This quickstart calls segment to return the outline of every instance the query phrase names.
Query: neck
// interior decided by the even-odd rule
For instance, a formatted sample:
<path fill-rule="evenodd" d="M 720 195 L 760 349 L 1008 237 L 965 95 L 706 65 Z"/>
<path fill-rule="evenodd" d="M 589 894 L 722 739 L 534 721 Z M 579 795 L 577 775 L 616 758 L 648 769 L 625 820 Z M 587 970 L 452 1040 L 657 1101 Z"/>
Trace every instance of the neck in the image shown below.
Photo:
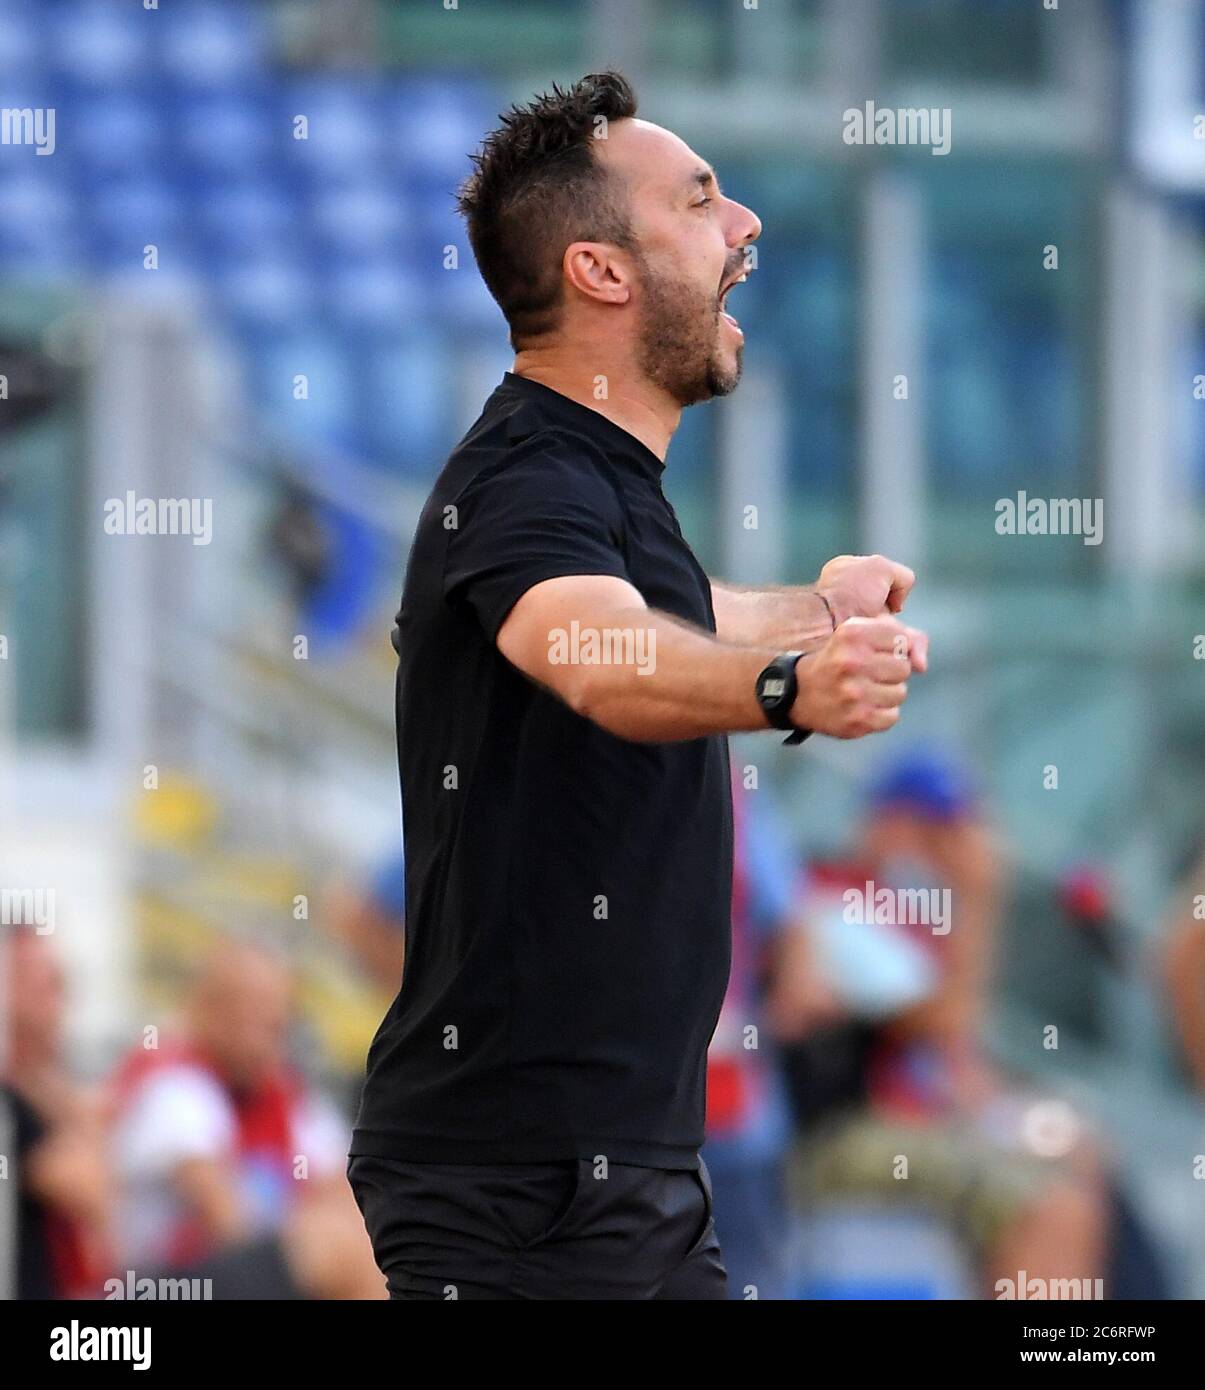
<path fill-rule="evenodd" d="M 671 439 L 680 421 L 682 408 L 661 388 L 646 379 L 633 377 L 630 365 L 608 369 L 614 355 L 599 352 L 592 346 L 574 350 L 571 358 L 565 346 L 534 347 L 518 350 L 512 370 L 515 374 L 537 382 L 602 415 L 636 438 L 664 462 Z M 596 381 L 600 376 L 606 380 L 607 392 L 604 399 L 597 398 Z"/>

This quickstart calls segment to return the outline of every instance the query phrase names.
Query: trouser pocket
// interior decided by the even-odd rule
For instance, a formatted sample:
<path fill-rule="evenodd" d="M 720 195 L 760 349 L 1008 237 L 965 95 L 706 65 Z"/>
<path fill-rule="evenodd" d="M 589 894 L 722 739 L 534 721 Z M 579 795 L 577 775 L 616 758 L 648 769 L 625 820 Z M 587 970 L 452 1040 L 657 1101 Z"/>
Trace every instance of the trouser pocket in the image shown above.
<path fill-rule="evenodd" d="M 551 1242 L 572 1227 L 581 1193 L 585 1160 L 566 1161 L 536 1165 L 517 1165 L 511 1170 L 497 1169 L 494 1176 L 495 1210 L 515 1249 L 526 1250 Z"/>
<path fill-rule="evenodd" d="M 690 1174 L 703 1196 L 703 1211 L 702 1220 L 697 1235 L 688 1252 L 688 1257 L 698 1251 L 711 1237 L 713 1226 L 713 1193 L 710 1175 L 702 1158 L 699 1159 L 699 1168 Z"/>

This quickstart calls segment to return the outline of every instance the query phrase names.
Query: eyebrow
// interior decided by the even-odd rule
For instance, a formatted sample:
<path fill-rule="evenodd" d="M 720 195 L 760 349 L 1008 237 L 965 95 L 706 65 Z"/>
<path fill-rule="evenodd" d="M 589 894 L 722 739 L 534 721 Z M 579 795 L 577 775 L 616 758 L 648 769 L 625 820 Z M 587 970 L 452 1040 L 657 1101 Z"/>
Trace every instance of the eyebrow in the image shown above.
<path fill-rule="evenodd" d="M 696 169 L 692 178 L 692 184 L 702 188 L 713 184 L 717 193 L 721 192 L 719 181 L 714 170 L 707 165 Z"/>

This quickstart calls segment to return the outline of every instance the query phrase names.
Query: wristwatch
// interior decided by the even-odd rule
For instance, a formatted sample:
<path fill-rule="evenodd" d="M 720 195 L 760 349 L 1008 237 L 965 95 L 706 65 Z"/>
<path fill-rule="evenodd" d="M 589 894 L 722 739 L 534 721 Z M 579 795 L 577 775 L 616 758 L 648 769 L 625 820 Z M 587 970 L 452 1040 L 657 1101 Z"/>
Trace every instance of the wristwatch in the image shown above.
<path fill-rule="evenodd" d="M 758 676 L 755 689 L 756 697 L 771 727 L 793 731 L 785 741 L 785 745 L 797 744 L 809 737 L 812 731 L 795 727 L 790 718 L 790 712 L 798 693 L 796 666 L 805 653 L 793 651 L 779 654 Z"/>

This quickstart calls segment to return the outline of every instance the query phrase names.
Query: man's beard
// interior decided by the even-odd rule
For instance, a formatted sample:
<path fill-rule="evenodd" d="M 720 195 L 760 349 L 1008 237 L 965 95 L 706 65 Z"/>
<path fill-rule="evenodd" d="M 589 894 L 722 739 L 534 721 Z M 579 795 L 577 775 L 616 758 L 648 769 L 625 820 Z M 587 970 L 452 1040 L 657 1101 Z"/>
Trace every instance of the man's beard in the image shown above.
<path fill-rule="evenodd" d="M 742 347 L 736 347 L 734 364 L 728 367 L 721 360 L 719 341 L 720 312 L 717 293 L 712 296 L 653 270 L 646 261 L 642 265 L 643 314 L 640 332 L 640 367 L 647 378 L 664 389 L 682 407 L 731 393 L 739 382 L 742 364 Z"/>

